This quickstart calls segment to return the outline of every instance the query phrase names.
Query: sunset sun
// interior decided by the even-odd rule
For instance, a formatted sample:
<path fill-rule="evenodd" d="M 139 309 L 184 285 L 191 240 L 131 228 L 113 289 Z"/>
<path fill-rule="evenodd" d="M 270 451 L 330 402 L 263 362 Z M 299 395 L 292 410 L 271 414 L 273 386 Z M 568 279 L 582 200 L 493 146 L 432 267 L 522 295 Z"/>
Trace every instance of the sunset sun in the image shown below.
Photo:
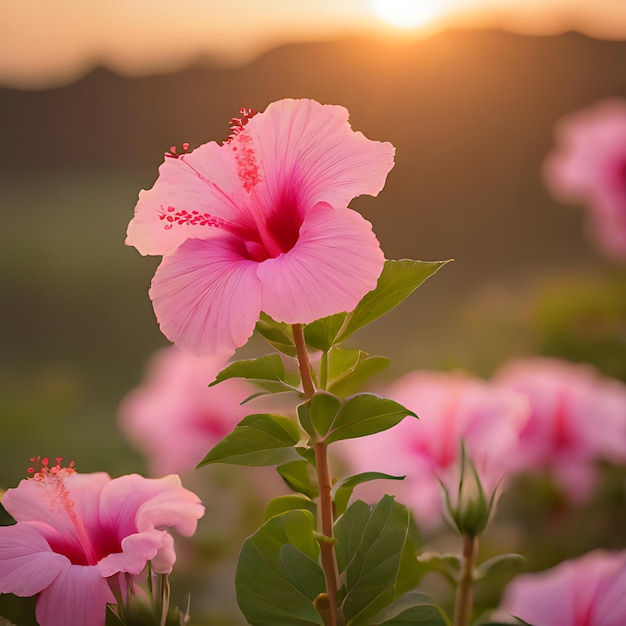
<path fill-rule="evenodd" d="M 371 7 L 380 18 L 389 24 L 396 27 L 408 29 L 428 24 L 438 18 L 442 12 L 442 0 L 370 0 Z"/>

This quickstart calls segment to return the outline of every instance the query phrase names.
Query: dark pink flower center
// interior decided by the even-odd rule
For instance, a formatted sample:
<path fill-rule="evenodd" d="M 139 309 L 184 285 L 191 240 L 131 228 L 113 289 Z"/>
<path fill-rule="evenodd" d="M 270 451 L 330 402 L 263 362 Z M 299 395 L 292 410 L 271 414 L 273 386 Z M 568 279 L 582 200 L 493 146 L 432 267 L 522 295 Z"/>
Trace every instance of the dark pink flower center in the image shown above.
<path fill-rule="evenodd" d="M 298 240 L 302 219 L 298 201 L 294 190 L 288 188 L 273 201 L 273 206 L 260 210 L 246 209 L 236 205 L 234 200 L 214 183 L 198 172 L 189 162 L 184 152 L 179 153 L 173 145 L 165 157 L 177 159 L 191 169 L 203 182 L 222 195 L 233 207 L 240 216 L 234 221 L 217 217 L 208 212 L 196 210 L 190 211 L 170 205 L 160 207 L 158 215 L 166 231 L 175 227 L 196 226 L 219 228 L 229 232 L 234 235 L 243 243 L 242 254 L 252 260 L 259 262 L 276 257 L 291 250 Z M 247 130 L 246 125 L 256 113 L 251 109 L 241 109 L 242 118 L 231 120 L 232 132 L 228 140 L 222 145 L 222 149 L 231 151 L 234 159 L 238 178 L 244 191 L 249 194 L 264 180 L 264 173 L 255 151 L 253 137 Z M 183 144 L 183 151 L 188 150 L 189 144 Z M 285 175 L 286 181 L 290 177 Z"/>
<path fill-rule="evenodd" d="M 48 543 L 52 551 L 62 555 L 69 559 L 72 564 L 77 565 L 94 565 L 104 557 L 114 553 L 122 553 L 121 543 L 115 532 L 102 529 L 98 529 L 98 533 L 97 537 L 90 536 L 86 538 L 89 544 L 85 544 L 85 538 L 81 538 L 80 544 L 68 537 L 60 537 L 56 536 L 47 538 Z"/>

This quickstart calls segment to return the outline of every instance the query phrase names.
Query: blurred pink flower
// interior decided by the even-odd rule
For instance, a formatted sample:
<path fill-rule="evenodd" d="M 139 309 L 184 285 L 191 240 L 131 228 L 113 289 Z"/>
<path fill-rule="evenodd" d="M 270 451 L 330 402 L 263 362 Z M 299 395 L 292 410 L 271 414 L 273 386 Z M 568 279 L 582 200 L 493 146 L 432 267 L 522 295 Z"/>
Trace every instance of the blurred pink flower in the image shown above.
<path fill-rule="evenodd" d="M 385 259 L 369 222 L 346 206 L 357 195 L 379 193 L 393 164 L 393 145 L 371 141 L 351 129 L 346 108 L 320 104 L 311 100 L 280 100 L 258 115 L 242 109 L 243 120 L 235 120 L 234 132 L 223 146 L 212 141 L 187 154 L 168 153 L 153 189 L 141 192 L 126 242 L 145 254 L 165 256 L 152 281 L 150 294 L 162 332 L 176 344 L 198 355 L 229 355 L 250 337 L 261 310 L 282 323 L 308 323 L 324 316 L 353 309 L 362 297 L 375 287 Z"/>
<path fill-rule="evenodd" d="M 106 604 L 116 602 L 109 583 L 114 587 L 119 584 L 118 574 L 139 575 L 150 560 L 154 573 L 169 573 L 175 560 L 172 536 L 165 530 L 171 527 L 188 537 L 195 532 L 197 521 L 204 514 L 204 508 L 196 495 L 181 486 L 179 478 L 173 475 L 160 479 L 146 479 L 138 475 L 128 475 L 113 479 L 106 473 L 79 474 L 71 467 L 61 468 L 59 458 L 55 467 L 48 467 L 48 459 L 42 459 L 43 467 L 29 479 L 21 481 L 17 488 L 6 490 L 1 503 L 18 524 L 0 527 L 0 593 L 11 593 L 21 596 L 39 595 L 35 614 L 40 626 L 66 626 L 71 623 L 86 626 L 104 626 Z"/>
<path fill-rule="evenodd" d="M 373 495 L 373 486 L 382 485 L 379 490 L 389 491 L 398 495 L 399 500 L 414 511 L 417 521 L 422 527 L 431 527 L 440 522 L 442 511 L 440 479 L 453 498 L 458 491 L 461 460 L 461 439 L 465 442 L 466 452 L 474 462 L 484 489 L 489 498 L 503 477 L 506 458 L 517 442 L 519 433 L 527 418 L 528 409 L 525 399 L 517 393 L 492 387 L 485 382 L 457 373 L 415 371 L 404 376 L 383 391 L 384 395 L 402 404 L 416 413 L 420 419 L 406 418 L 398 425 L 386 431 L 351 441 L 339 449 L 352 470 L 357 472 L 376 471 L 406 476 L 405 481 L 368 483 L 368 489 L 359 491 Z"/>
<path fill-rule="evenodd" d="M 519 445 L 510 456 L 511 470 L 516 471 L 535 471 L 548 470 L 573 501 L 581 502 L 591 494 L 595 479 L 595 461 L 601 458 L 618 465 L 626 463 L 626 385 L 619 381 L 602 376 L 592 366 L 547 358 L 532 358 L 513 361 L 505 366 L 496 374 L 495 382 L 504 387 L 525 394 L 531 406 L 530 418 L 521 434 Z"/>
<path fill-rule="evenodd" d="M 624 626 L 626 622 L 626 551 L 614 553 L 598 550 L 578 558 L 566 561 L 549 570 L 539 573 L 518 576 L 506 589 L 501 608 L 505 612 L 520 618 L 535 626 Z"/>
<path fill-rule="evenodd" d="M 227 380 L 213 387 L 207 386 L 226 365 L 224 360 L 209 357 L 198 358 L 173 346 L 158 352 L 152 359 L 143 383 L 128 394 L 121 404 L 118 413 L 118 420 L 121 428 L 147 458 L 151 474 L 157 476 L 173 473 L 182 473 L 194 468 L 215 444 L 232 431 L 238 422 L 251 412 L 249 407 L 239 405 L 243 400 L 254 392 L 255 388 L 240 380 Z"/>
<path fill-rule="evenodd" d="M 616 260 L 626 261 L 626 102 L 613 99 L 604 101 L 566 117 L 558 123 L 556 135 L 557 147 L 547 158 L 544 164 L 544 174 L 549 187 L 557 197 L 566 201 L 582 202 L 590 208 L 589 221 L 590 234 L 604 252 Z"/>

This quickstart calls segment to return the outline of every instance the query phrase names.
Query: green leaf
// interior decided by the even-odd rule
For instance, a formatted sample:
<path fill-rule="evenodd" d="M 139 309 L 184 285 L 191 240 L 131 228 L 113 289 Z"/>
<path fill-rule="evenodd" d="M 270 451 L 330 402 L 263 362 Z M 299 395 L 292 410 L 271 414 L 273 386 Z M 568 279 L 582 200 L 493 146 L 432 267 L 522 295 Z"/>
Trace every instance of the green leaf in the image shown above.
<path fill-rule="evenodd" d="M 276 354 L 271 354 L 253 359 L 237 361 L 229 365 L 218 374 L 216 378 L 209 386 L 212 386 L 229 379 L 234 378 L 243 378 L 261 387 L 271 393 L 278 393 L 288 391 L 300 391 L 295 387 L 288 383 L 284 364 L 280 355 Z"/>
<path fill-rule="evenodd" d="M 331 423 L 335 418 L 342 405 L 342 400 L 336 396 L 325 391 L 317 391 L 311 398 L 304 403 L 298 406 L 297 411 L 300 423 L 305 431 L 312 437 L 316 438 L 318 434 L 323 436 L 327 433 Z"/>
<path fill-rule="evenodd" d="M 309 498 L 299 495 L 290 494 L 288 495 L 280 496 L 271 500 L 268 504 L 265 511 L 264 519 L 267 520 L 274 516 L 283 514 L 288 511 L 297 510 L 306 510 L 315 516 L 317 511 L 316 504 Z"/>
<path fill-rule="evenodd" d="M 351 476 L 334 485 L 333 490 L 333 498 L 335 506 L 335 514 L 337 517 L 345 512 L 350 498 L 355 487 L 360 484 L 371 481 L 380 479 L 397 480 L 403 480 L 405 476 L 395 476 L 379 472 L 366 472 Z"/>
<path fill-rule="evenodd" d="M 427 596 L 414 591 L 405 594 L 399 598 L 382 612 L 375 616 L 371 626 L 449 626 L 450 622 L 441 608 L 433 604 Z"/>
<path fill-rule="evenodd" d="M 326 443 L 363 436 L 386 430 L 394 426 L 407 416 L 417 417 L 414 413 L 397 402 L 372 394 L 363 393 L 352 396 L 344 401 L 335 418 L 330 425 L 325 439 Z"/>
<path fill-rule="evenodd" d="M 360 501 L 355 502 L 337 522 L 335 528 L 335 535 L 338 540 L 337 551 L 337 558 L 340 571 L 344 569 L 345 595 L 342 605 L 347 624 L 355 626 L 371 625 L 371 618 L 394 600 L 394 589 L 399 571 L 402 553 L 407 539 L 410 517 L 408 510 L 403 506 L 395 502 L 391 496 L 385 496 L 371 508 Z"/>
<path fill-rule="evenodd" d="M 307 460 L 297 460 L 281 465 L 276 468 L 281 477 L 292 490 L 303 494 L 312 499 L 319 495 L 319 491 L 316 476 L 311 465 Z"/>
<path fill-rule="evenodd" d="M 106 607 L 105 622 L 105 626 L 123 626 L 124 623 L 117 615 L 114 608 L 116 605 L 107 604 Z M 0 626 L 5 626 L 1 620 L 0 622 Z"/>
<path fill-rule="evenodd" d="M 308 346 L 322 351 L 327 352 L 334 344 L 337 336 L 347 316 L 347 313 L 339 313 L 315 321 L 305 326 L 304 331 L 305 340 Z"/>
<path fill-rule="evenodd" d="M 378 356 L 371 356 L 361 350 L 345 350 L 334 346 L 329 353 L 328 390 L 336 394 L 344 396 L 359 390 L 365 380 L 387 367 L 390 362 L 389 358 Z"/>
<path fill-rule="evenodd" d="M 356 500 L 350 506 L 343 515 L 338 518 L 335 524 L 334 535 L 338 540 L 335 550 L 339 573 L 344 571 L 357 551 L 362 539 L 362 536 L 371 513 L 370 506 L 360 500 Z"/>
<path fill-rule="evenodd" d="M 424 573 L 435 572 L 441 574 L 446 577 L 451 584 L 456 585 L 462 566 L 461 559 L 458 555 L 452 554 L 448 554 L 428 553 L 424 552 L 416 558 L 424 570 Z"/>
<path fill-rule="evenodd" d="M 409 522 L 409 530 L 401 557 L 399 570 L 394 589 L 394 599 L 399 596 L 416 588 L 426 573 L 422 565 L 417 558 L 419 542 L 419 532 L 412 515 Z"/>
<path fill-rule="evenodd" d="M 274 465 L 284 463 L 299 458 L 294 448 L 301 438 L 301 433 L 296 423 L 291 418 L 269 414 L 254 414 L 246 417 L 236 426 L 234 430 L 217 444 L 196 467 L 218 462 L 232 464 L 254 466 Z"/>
<path fill-rule="evenodd" d="M 435 262 L 425 262 L 406 259 L 395 261 L 386 261 L 376 288 L 364 296 L 353 312 L 349 313 L 342 330 L 337 338 L 337 342 L 344 341 L 356 331 L 382 316 L 400 304 L 427 279 L 449 261 Z"/>
<path fill-rule="evenodd" d="M 506 576 L 508 579 L 519 573 L 525 564 L 525 559 L 522 555 L 514 553 L 507 553 L 492 558 L 482 563 L 476 570 L 474 576 L 476 580 L 480 580 L 486 577 L 494 577 L 499 580 Z"/>
<path fill-rule="evenodd" d="M 316 521 L 310 512 L 302 510 L 295 510 L 269 519 L 260 529 L 244 542 L 238 562 L 235 581 L 238 604 L 248 623 L 254 626 L 323 626 L 323 622 L 313 605 L 314 599 L 325 590 L 324 574 L 317 562 L 319 555 L 319 547 L 313 536 Z"/>
<path fill-rule="evenodd" d="M 277 322 L 266 314 L 262 312 L 260 318 L 254 329 L 262 336 L 275 348 L 279 351 L 291 357 L 296 356 L 296 349 L 292 337 L 291 326 L 285 323 Z"/>

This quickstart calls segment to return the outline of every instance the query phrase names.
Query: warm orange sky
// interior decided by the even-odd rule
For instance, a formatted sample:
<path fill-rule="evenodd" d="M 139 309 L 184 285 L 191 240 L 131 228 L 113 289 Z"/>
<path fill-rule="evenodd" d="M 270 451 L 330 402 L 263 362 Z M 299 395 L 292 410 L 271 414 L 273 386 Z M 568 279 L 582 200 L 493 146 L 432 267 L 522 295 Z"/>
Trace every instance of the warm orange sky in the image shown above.
<path fill-rule="evenodd" d="M 0 0 L 0 84 L 22 87 L 43 87 L 70 81 L 99 63 L 126 75 L 174 70 L 196 56 L 210 56 L 227 63 L 239 62 L 275 45 L 297 41 L 376 32 L 384 36 L 421 36 L 445 27 L 500 27 L 521 32 L 547 34 L 569 30 L 577 30 L 595 37 L 626 39 L 626 0 L 412 0 L 416 3 L 440 5 L 441 16 L 426 29 L 395 30 L 374 13 L 369 0 Z"/>

